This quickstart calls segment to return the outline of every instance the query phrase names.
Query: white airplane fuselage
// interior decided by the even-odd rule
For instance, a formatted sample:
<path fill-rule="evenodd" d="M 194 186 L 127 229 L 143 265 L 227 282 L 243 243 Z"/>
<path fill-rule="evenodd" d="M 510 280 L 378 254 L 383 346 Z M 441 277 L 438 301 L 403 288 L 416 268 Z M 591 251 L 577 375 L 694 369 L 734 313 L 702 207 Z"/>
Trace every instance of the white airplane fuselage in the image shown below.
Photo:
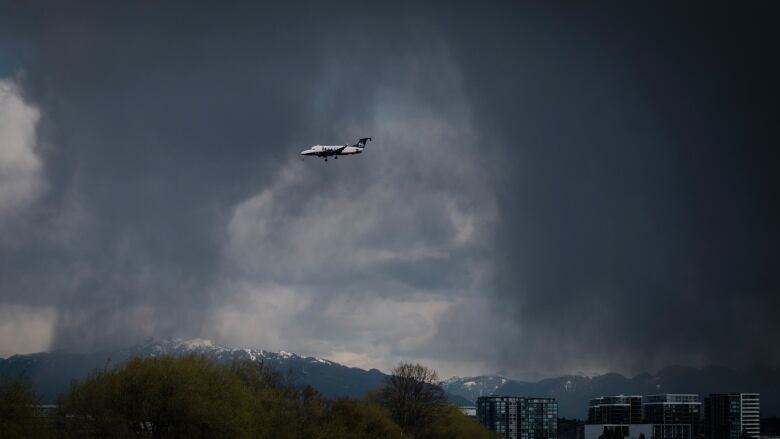
<path fill-rule="evenodd" d="M 322 157 L 359 154 L 363 152 L 363 148 L 345 145 L 315 145 L 308 149 L 301 152 L 300 154 L 306 156 L 311 155 Z"/>
<path fill-rule="evenodd" d="M 362 154 L 367 142 L 372 141 L 371 137 L 358 139 L 358 142 L 353 145 L 346 144 L 344 145 L 315 145 L 299 153 L 303 156 L 312 156 L 323 157 L 327 161 L 328 156 L 333 156 L 336 160 L 338 156 L 347 155 Z"/>

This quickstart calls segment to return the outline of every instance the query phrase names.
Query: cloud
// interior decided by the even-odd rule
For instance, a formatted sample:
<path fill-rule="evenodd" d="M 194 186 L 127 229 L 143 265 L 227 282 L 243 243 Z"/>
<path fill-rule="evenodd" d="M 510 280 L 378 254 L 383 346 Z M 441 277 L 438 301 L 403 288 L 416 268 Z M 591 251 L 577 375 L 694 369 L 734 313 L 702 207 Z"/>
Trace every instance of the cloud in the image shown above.
<path fill-rule="evenodd" d="M 0 357 L 5 357 L 13 355 L 45 351 L 49 349 L 53 339 L 58 315 L 57 310 L 51 307 L 32 307 L 20 305 L 14 305 L 0 304 Z"/>
<path fill-rule="evenodd" d="M 287 349 L 360 358 L 362 363 L 389 370 L 399 358 L 420 352 L 436 343 L 440 319 L 457 301 L 490 289 L 490 259 L 478 254 L 490 244 L 496 217 L 495 200 L 489 195 L 479 156 L 466 161 L 477 141 L 456 69 L 442 46 L 437 51 L 405 55 L 406 65 L 396 68 L 391 84 L 378 86 L 372 94 L 362 96 L 361 108 L 366 115 L 352 122 L 357 128 L 336 125 L 332 130 L 345 136 L 374 136 L 363 155 L 328 161 L 294 158 L 281 164 L 271 181 L 234 208 L 228 222 L 222 269 L 227 282 L 217 287 L 224 306 L 216 322 L 230 322 L 227 329 L 216 323 L 226 341 L 269 345 Z M 437 85 L 446 93 L 447 107 L 429 105 L 407 90 L 420 86 L 415 69 L 433 69 L 441 72 Z M 343 72 L 335 68 L 317 87 L 344 88 Z M 240 319 L 234 313 L 244 310 Z M 234 284 L 244 285 L 236 291 Z"/>
<path fill-rule="evenodd" d="M 43 165 L 38 153 L 36 130 L 40 114 L 37 108 L 25 102 L 21 95 L 19 87 L 14 78 L 0 79 L 0 221 L 16 214 L 36 199 L 45 187 L 42 171 Z"/>

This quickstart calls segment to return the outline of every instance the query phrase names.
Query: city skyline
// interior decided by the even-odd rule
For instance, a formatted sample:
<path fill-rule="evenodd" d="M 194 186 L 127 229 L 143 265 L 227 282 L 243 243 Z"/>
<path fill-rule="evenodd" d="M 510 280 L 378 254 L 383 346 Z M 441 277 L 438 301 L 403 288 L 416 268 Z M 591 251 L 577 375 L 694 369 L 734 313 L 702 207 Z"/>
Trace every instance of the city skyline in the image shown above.
<path fill-rule="evenodd" d="M 647 437 L 658 439 L 691 439 L 703 437 L 709 439 L 740 439 L 746 436 L 753 439 L 760 439 L 761 435 L 761 406 L 759 393 L 711 393 L 702 400 L 701 395 L 694 393 L 683 394 L 664 393 L 651 395 L 631 396 L 621 395 L 596 397 L 589 402 L 588 416 L 584 429 L 584 439 L 608 439 L 608 433 L 619 432 L 621 437 L 632 439 Z M 641 417 L 635 414 L 641 410 Z"/>

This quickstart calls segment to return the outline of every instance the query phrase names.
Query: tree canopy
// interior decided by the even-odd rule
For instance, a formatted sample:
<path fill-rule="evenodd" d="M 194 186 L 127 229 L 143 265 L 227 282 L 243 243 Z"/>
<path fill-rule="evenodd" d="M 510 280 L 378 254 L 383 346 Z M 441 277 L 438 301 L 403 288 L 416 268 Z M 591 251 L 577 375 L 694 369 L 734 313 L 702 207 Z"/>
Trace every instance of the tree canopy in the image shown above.
<path fill-rule="evenodd" d="M 30 381 L 23 377 L 12 378 L 0 376 L 0 432 L 3 438 L 41 437 L 44 433 L 42 424 L 35 408 L 40 404 L 40 400 L 33 390 Z"/>
<path fill-rule="evenodd" d="M 419 365 L 399 367 L 389 379 L 387 385 L 372 397 L 361 400 L 327 399 L 310 386 L 299 388 L 284 383 L 282 376 L 260 363 L 246 360 L 223 364 L 204 357 L 191 355 L 182 357 L 135 358 L 113 368 L 93 371 L 86 379 L 72 382 L 70 390 L 59 398 L 59 409 L 51 421 L 56 437 L 101 438 L 130 437 L 203 438 L 207 437 L 248 438 L 380 439 L 391 438 L 477 438 L 493 436 L 474 420 L 466 417 L 458 409 L 447 404 L 434 372 Z M 22 437 L 38 437 L 23 425 L 18 428 Z M 13 402 L 9 407 L 24 409 L 35 405 Z"/>
<path fill-rule="evenodd" d="M 406 435 L 420 439 L 429 438 L 470 438 L 495 437 L 475 420 L 467 417 L 456 408 L 447 404 L 446 395 L 440 384 L 437 372 L 420 364 L 400 363 L 387 379 L 385 385 L 374 395 L 374 399 L 388 409 L 393 419 L 403 430 Z"/>

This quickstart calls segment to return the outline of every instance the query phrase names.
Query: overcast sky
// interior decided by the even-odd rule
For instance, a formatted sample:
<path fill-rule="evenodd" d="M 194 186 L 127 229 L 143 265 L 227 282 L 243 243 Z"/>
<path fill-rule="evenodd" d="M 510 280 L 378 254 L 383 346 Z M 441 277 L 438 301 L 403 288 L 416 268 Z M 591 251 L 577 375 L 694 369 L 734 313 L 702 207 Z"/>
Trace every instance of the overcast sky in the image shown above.
<path fill-rule="evenodd" d="M 386 371 L 400 360 L 419 361 L 437 368 L 443 376 L 501 372 L 530 380 L 564 373 L 649 372 L 667 365 L 780 366 L 779 120 L 780 34 L 772 2 L 678 4 L 506 2 L 483 6 L 406 2 L 267 5 L 176 2 L 0 2 L 0 356 L 53 349 L 81 350 L 125 346 L 146 337 L 202 337 L 233 346 L 293 351 Z M 324 162 L 297 154 L 312 144 L 342 144 L 373 136 L 363 155 Z"/>

